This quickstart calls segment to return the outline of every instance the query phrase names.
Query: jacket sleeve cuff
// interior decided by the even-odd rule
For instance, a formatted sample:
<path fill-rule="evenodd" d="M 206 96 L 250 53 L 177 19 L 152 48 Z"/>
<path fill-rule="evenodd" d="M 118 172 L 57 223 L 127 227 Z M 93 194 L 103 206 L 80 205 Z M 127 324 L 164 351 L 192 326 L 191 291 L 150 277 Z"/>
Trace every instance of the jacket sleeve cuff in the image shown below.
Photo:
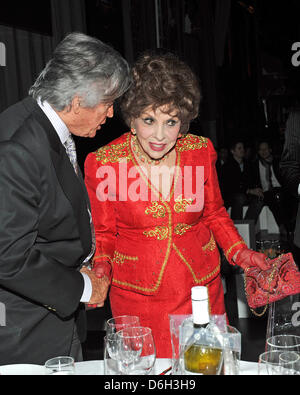
<path fill-rule="evenodd" d="M 91 281 L 88 275 L 84 273 L 81 273 L 84 279 L 84 288 L 83 293 L 81 297 L 80 302 L 84 303 L 88 303 L 90 301 L 92 294 L 92 286 Z"/>
<path fill-rule="evenodd" d="M 230 264 L 235 265 L 235 264 L 232 259 L 236 253 L 240 250 L 244 249 L 248 249 L 248 247 L 243 239 L 234 244 L 226 251 L 224 251 L 226 259 L 227 259 Z"/>

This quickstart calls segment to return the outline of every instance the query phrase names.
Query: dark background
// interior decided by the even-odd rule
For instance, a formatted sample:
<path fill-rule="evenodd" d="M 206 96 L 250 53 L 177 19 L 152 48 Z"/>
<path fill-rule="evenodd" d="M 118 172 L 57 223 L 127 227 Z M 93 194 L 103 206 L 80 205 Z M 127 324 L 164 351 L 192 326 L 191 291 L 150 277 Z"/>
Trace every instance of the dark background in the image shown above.
<path fill-rule="evenodd" d="M 0 17 L 0 24 L 16 27 L 30 31 L 34 32 L 38 32 L 45 34 L 52 35 L 51 3 L 50 0 L 27 0 L 19 1 L 13 0 L 15 1 L 3 1 L 1 6 Z"/>
<path fill-rule="evenodd" d="M 237 136 L 243 139 L 248 146 L 253 147 L 260 138 L 267 137 L 273 142 L 275 153 L 280 154 L 284 138 L 284 126 L 291 107 L 295 104 L 300 90 L 299 77 L 300 69 L 291 64 L 292 44 L 300 40 L 300 26 L 298 19 L 300 12 L 300 2 L 296 0 L 248 0 L 242 1 L 228 0 L 82 0 L 85 23 L 85 32 L 111 44 L 131 63 L 144 50 L 159 47 L 176 53 L 191 65 L 199 78 L 202 90 L 203 98 L 199 117 L 191 126 L 191 132 L 211 138 L 217 148 L 229 144 Z M 0 13 L 0 24 L 49 36 L 55 36 L 57 27 L 64 24 L 65 15 L 60 16 L 59 23 L 54 26 L 51 8 L 52 0 L 34 0 L 20 1 L 15 0 L 2 2 Z M 79 161 L 82 168 L 86 154 L 111 140 L 127 130 L 120 116 L 116 105 L 116 117 L 107 124 L 93 141 L 80 139 L 76 141 L 79 153 Z M 159 23 L 159 43 L 156 34 L 156 16 Z M 26 86 L 20 92 L 20 100 L 24 95 Z M 267 113 L 263 110 L 265 100 Z M 77 0 L 62 0 L 71 3 Z"/>

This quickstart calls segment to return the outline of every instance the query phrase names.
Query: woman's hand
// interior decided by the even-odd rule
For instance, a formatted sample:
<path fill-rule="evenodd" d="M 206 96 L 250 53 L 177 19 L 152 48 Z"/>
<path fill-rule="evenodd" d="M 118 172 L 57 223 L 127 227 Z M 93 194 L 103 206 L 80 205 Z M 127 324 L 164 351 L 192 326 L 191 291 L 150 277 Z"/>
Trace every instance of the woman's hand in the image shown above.
<path fill-rule="evenodd" d="M 265 255 L 262 253 L 257 252 L 250 249 L 242 249 L 237 252 L 233 258 L 233 261 L 244 270 L 250 266 L 256 266 L 260 268 L 262 270 L 267 270 L 271 267 L 267 260 Z"/>
<path fill-rule="evenodd" d="M 107 262 L 106 264 L 102 263 L 94 264 L 93 269 L 92 269 L 95 274 L 98 278 L 103 278 L 101 277 L 106 276 L 109 280 L 111 277 L 111 267 Z"/>

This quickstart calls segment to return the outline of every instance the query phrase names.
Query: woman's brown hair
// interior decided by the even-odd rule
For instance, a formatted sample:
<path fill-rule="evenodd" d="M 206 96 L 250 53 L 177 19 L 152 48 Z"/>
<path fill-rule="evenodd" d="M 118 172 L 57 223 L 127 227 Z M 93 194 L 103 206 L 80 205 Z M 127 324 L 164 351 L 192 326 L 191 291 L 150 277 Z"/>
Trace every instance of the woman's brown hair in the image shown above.
<path fill-rule="evenodd" d="M 121 102 L 121 109 L 124 119 L 129 126 L 132 120 L 140 117 L 143 112 L 146 108 L 150 108 L 155 111 L 158 107 L 167 106 L 168 113 L 175 112 L 177 117 L 182 121 L 181 133 L 187 133 L 190 122 L 198 116 L 199 107 L 201 96 L 198 81 L 195 75 L 189 66 L 174 55 L 170 53 L 161 55 L 157 54 L 145 53 L 137 60 L 132 69 L 133 82 L 130 88 L 124 96 Z"/>

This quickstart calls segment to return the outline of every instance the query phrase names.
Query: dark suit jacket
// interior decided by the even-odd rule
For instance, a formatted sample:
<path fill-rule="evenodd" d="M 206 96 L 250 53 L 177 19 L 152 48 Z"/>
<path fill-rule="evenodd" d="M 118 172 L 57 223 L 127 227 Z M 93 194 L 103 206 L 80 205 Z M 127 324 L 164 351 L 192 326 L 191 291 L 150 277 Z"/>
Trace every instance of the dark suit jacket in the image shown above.
<path fill-rule="evenodd" d="M 78 271 L 83 261 L 91 251 L 91 236 L 89 216 L 87 210 L 88 199 L 83 180 L 77 177 L 57 134 L 46 116 L 32 98 L 28 98 L 13 106 L 0 115 L 0 302 L 4 304 L 6 309 L 6 327 L 0 327 L 0 364 L 17 363 L 35 363 L 42 364 L 50 357 L 69 354 L 75 320 L 84 286 L 82 275 Z"/>
<path fill-rule="evenodd" d="M 285 136 L 285 141 L 280 164 L 280 167 L 283 185 L 294 197 L 298 198 L 298 187 L 300 183 L 300 108 L 291 112 L 288 119 L 286 127 Z M 297 246 L 300 247 L 300 210 L 298 205 L 298 212 L 296 220 L 296 224 L 294 237 L 294 241 Z"/>
<path fill-rule="evenodd" d="M 229 202 L 232 195 L 239 193 L 246 193 L 247 189 L 249 188 L 249 184 L 250 180 L 251 170 L 249 162 L 244 161 L 244 167 L 242 172 L 240 166 L 234 158 L 230 157 L 226 163 L 222 167 L 220 173 L 220 186 L 223 198 L 225 202 Z"/>

